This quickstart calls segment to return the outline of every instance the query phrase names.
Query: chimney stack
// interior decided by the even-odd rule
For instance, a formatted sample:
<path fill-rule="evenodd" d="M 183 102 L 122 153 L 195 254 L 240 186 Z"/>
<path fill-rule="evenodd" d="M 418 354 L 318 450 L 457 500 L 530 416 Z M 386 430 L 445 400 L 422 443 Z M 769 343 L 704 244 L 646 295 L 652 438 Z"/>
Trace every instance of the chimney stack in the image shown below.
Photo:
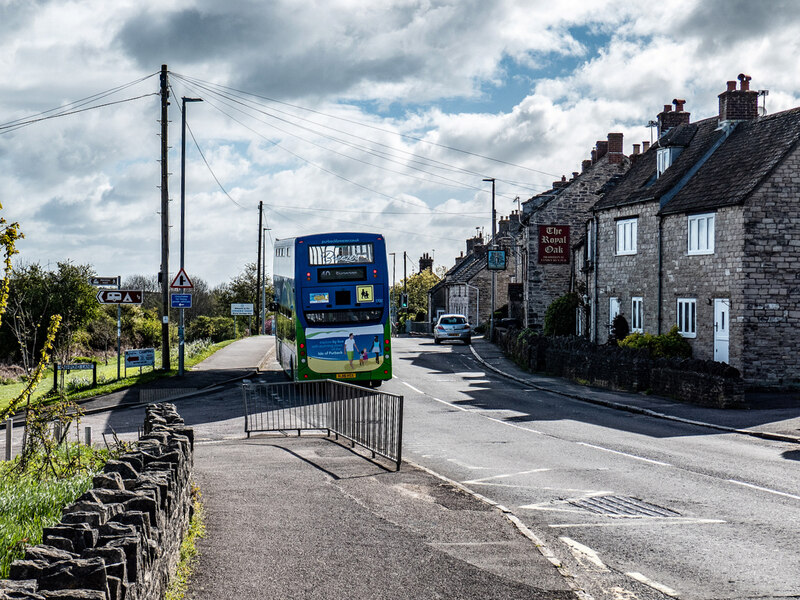
<path fill-rule="evenodd" d="M 633 150 L 632 154 L 635 155 L 639 155 L 640 153 L 640 144 L 633 144 Z"/>
<path fill-rule="evenodd" d="M 642 144 L 642 152 L 645 153 L 649 150 L 650 146 L 650 142 L 648 141 L 643 141 Z"/>
<path fill-rule="evenodd" d="M 623 133 L 609 133 L 608 136 L 607 146 L 608 150 L 608 160 L 609 164 L 622 164 L 624 159 L 623 148 Z"/>
<path fill-rule="evenodd" d="M 582 172 L 584 172 L 589 169 L 592 165 L 593 161 L 589 159 L 585 160 L 583 160 L 581 164 Z"/>
<path fill-rule="evenodd" d="M 600 140 L 596 142 L 597 155 L 596 160 L 598 161 L 606 155 L 608 151 L 608 141 Z"/>
<path fill-rule="evenodd" d="M 432 271 L 433 264 L 433 260 L 427 252 L 419 259 L 419 272 L 421 273 L 426 270 Z"/>
<path fill-rule="evenodd" d="M 681 99 L 673 99 L 673 104 L 676 110 L 672 110 L 672 105 L 664 105 L 664 109 L 658 116 L 658 137 L 660 138 L 670 130 L 682 124 L 688 124 L 690 121 L 690 113 L 684 111 L 685 100 Z"/>
<path fill-rule="evenodd" d="M 736 81 L 727 81 L 727 90 L 719 95 L 719 122 L 752 120 L 758 118 L 758 91 L 748 89 L 751 77 L 741 73 L 738 77 L 740 84 L 740 89 L 736 90 Z"/>

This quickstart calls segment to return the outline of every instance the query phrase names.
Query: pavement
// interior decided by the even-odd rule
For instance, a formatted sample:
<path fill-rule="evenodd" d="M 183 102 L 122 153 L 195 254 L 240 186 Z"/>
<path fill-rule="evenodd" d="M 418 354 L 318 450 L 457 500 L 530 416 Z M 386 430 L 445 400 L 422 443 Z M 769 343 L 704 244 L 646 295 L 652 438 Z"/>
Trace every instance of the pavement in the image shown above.
<path fill-rule="evenodd" d="M 526 371 L 504 355 L 497 346 L 481 338 L 473 338 L 471 349 L 476 359 L 489 369 L 534 389 L 545 391 L 617 409 L 711 428 L 722 431 L 733 432 L 765 439 L 800 443 L 800 392 L 772 393 L 750 393 L 746 395 L 746 407 L 741 409 L 715 409 L 679 402 L 668 398 L 639 393 L 629 393 L 582 385 L 565 379 L 535 374 Z"/>

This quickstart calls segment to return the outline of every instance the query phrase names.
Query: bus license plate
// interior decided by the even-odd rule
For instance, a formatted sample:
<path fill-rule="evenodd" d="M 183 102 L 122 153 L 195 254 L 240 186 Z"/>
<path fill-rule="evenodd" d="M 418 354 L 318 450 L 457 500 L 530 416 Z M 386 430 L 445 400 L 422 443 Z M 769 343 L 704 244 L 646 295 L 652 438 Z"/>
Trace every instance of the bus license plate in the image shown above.
<path fill-rule="evenodd" d="M 335 375 L 337 379 L 348 378 L 356 378 L 356 373 L 339 373 Z"/>

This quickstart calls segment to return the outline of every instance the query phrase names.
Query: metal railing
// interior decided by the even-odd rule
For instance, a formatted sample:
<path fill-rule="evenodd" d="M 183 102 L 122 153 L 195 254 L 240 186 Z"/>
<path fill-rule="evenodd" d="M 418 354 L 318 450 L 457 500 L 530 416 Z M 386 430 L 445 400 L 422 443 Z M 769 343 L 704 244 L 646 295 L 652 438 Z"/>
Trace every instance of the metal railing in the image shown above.
<path fill-rule="evenodd" d="M 394 462 L 399 470 L 401 462 L 403 406 L 403 397 L 333 380 L 263 384 L 243 383 L 243 395 L 245 419 L 245 431 L 249 437 L 251 432 L 297 431 L 299 436 L 303 430 L 323 431 L 345 439 L 370 451 L 373 457 L 379 455 Z"/>

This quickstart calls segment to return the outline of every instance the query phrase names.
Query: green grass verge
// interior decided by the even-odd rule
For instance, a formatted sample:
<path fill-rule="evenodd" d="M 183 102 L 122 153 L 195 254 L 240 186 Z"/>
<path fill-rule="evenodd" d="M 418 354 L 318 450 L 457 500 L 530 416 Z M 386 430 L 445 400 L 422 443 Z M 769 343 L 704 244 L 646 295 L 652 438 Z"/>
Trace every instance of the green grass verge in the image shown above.
<path fill-rule="evenodd" d="M 112 365 L 98 364 L 97 375 L 99 383 L 97 387 L 79 389 L 68 392 L 67 397 L 73 400 L 80 400 L 106 394 L 135 385 L 147 383 L 177 374 L 177 368 L 166 371 L 145 367 L 140 375 L 138 369 L 128 369 L 129 376 L 125 377 L 124 364 L 121 370 L 121 379 L 117 380 L 117 366 L 115 360 Z M 184 365 L 187 370 L 218 351 L 237 340 L 228 340 L 210 345 L 196 353 L 185 356 Z M 21 393 L 25 386 L 25 382 L 16 382 L 12 384 L 0 385 L 0 411 Z M 48 369 L 41 383 L 33 395 L 33 401 L 44 398 L 52 389 L 53 375 L 52 369 Z M 65 383 L 79 379 L 91 378 L 91 371 L 73 371 L 65 376 Z M 177 352 L 173 350 L 170 363 L 177 365 Z M 161 352 L 156 350 L 156 366 L 161 363 Z"/>
<path fill-rule="evenodd" d="M 80 466 L 63 479 L 47 478 L 38 481 L 29 475 L 16 473 L 14 469 L 18 463 L 18 458 L 12 461 L 0 463 L 0 579 L 7 578 L 11 562 L 24 556 L 24 546 L 41 543 L 43 529 L 60 521 L 62 508 L 72 502 L 91 487 L 93 475 L 99 471 L 108 459 L 110 453 L 104 449 L 94 449 L 74 444 L 62 448 L 62 452 L 71 452 L 73 457 L 80 452 Z"/>
<path fill-rule="evenodd" d="M 205 515 L 199 488 L 193 485 L 192 492 L 194 512 L 187 531 L 180 548 L 180 555 L 176 570 L 170 580 L 165 596 L 165 600 L 182 600 L 188 588 L 189 582 L 198 558 L 197 540 L 204 537 L 206 532 L 205 525 Z"/>

